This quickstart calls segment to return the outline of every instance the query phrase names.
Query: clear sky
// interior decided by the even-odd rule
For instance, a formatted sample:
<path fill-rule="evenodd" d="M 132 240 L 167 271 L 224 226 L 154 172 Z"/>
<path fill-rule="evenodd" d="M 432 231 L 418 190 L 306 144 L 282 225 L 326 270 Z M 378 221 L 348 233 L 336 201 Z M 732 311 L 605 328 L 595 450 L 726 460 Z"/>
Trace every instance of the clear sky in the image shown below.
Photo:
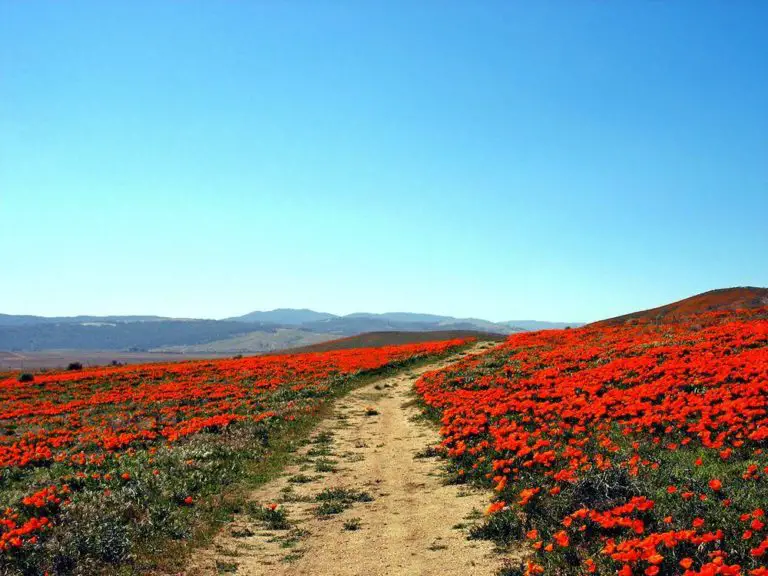
<path fill-rule="evenodd" d="M 197 317 L 222 317 L 278 307 L 307 307 L 336 313 L 414 311 L 489 318 L 587 321 L 658 305 L 715 287 L 768 284 L 768 2 L 762 1 L 428 1 L 52 1 L 0 1 L 0 312 L 39 314 L 154 314 Z"/>

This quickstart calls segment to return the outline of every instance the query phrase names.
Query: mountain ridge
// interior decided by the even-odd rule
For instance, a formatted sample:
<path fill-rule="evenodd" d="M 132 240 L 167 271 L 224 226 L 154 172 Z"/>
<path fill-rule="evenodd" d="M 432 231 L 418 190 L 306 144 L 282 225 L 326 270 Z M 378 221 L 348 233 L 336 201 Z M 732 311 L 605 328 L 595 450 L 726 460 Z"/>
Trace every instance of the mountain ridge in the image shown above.
<path fill-rule="evenodd" d="M 0 314 L 0 350 L 15 352 L 70 349 L 79 350 L 148 351 L 153 350 L 194 351 L 213 350 L 224 353 L 258 352 L 313 344 L 329 339 L 349 337 L 372 332 L 410 332 L 465 331 L 507 335 L 527 330 L 513 322 L 499 323 L 477 318 L 460 318 L 444 315 L 403 312 L 375 313 L 361 312 L 345 315 L 339 315 L 302 308 L 280 308 L 267 311 L 253 311 L 244 315 L 220 320 L 179 318 L 147 315 L 115 315 L 101 316 L 87 315 L 50 317 Z M 536 322 L 535 329 L 560 328 L 564 323 Z"/>

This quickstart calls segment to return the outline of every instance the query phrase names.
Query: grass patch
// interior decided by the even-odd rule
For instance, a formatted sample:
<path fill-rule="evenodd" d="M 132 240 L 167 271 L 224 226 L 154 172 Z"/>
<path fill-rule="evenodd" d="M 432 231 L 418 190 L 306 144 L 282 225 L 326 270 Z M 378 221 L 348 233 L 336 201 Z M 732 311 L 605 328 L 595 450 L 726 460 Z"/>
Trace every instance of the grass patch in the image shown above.
<path fill-rule="evenodd" d="M 421 459 L 432 458 L 440 456 L 440 454 L 437 449 L 433 446 L 428 446 L 417 452 L 414 456 L 414 459 Z"/>
<path fill-rule="evenodd" d="M 291 563 L 297 561 L 303 557 L 306 552 L 298 550 L 286 555 L 283 559 L 284 562 Z"/>
<path fill-rule="evenodd" d="M 315 514 L 320 517 L 335 515 L 340 513 L 351 507 L 351 504 L 339 501 L 324 501 L 315 510 Z"/>
<path fill-rule="evenodd" d="M 218 574 L 229 574 L 236 573 L 238 568 L 238 564 L 233 562 L 222 561 L 216 560 L 216 570 Z"/>
<path fill-rule="evenodd" d="M 324 456 L 328 456 L 333 454 L 331 447 L 326 445 L 318 446 L 312 448 L 307 451 L 307 456 L 312 457 Z"/>
<path fill-rule="evenodd" d="M 519 516 L 512 511 L 505 511 L 494 514 L 486 519 L 482 524 L 475 525 L 469 530 L 469 539 L 477 539 L 490 540 L 502 546 L 506 546 L 514 542 L 522 540 L 525 534 L 523 522 Z"/>
<path fill-rule="evenodd" d="M 340 501 L 352 503 L 353 502 L 370 502 L 374 500 L 372 496 L 368 493 L 363 491 L 358 491 L 341 488 L 327 488 L 316 496 L 316 501 Z"/>
<path fill-rule="evenodd" d="M 356 517 L 357 518 L 352 518 L 344 521 L 343 526 L 344 531 L 358 531 L 361 527 L 361 519 Z"/>
<path fill-rule="evenodd" d="M 291 548 L 295 546 L 304 538 L 309 535 L 309 531 L 297 527 L 293 527 L 288 533 L 287 535 L 280 539 L 280 544 L 281 548 Z"/>
<path fill-rule="evenodd" d="M 315 510 L 316 516 L 328 516 L 338 514 L 351 507 L 356 502 L 368 502 L 373 501 L 373 497 L 369 493 L 339 488 L 328 488 L 319 493 L 315 498 L 320 504 Z"/>
<path fill-rule="evenodd" d="M 319 473 L 332 473 L 337 472 L 336 461 L 328 458 L 319 458 L 315 463 L 315 470 Z"/>
<path fill-rule="evenodd" d="M 299 473 L 288 478 L 288 482 L 296 484 L 304 484 L 312 482 L 314 479 L 314 477 L 305 474 Z"/>
<path fill-rule="evenodd" d="M 265 525 L 269 530 L 286 530 L 291 528 L 291 524 L 288 520 L 286 510 L 275 505 L 263 506 L 256 504 L 252 504 L 247 507 L 247 512 L 249 516 Z"/>

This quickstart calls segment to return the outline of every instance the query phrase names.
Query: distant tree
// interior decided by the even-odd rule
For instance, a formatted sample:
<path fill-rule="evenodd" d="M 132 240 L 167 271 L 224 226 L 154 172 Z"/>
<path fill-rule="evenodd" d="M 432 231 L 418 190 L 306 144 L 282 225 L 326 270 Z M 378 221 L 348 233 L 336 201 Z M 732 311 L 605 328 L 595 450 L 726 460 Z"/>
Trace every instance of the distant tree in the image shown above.
<path fill-rule="evenodd" d="M 68 370 L 73 371 L 77 371 L 82 370 L 83 366 L 82 363 L 78 362 L 72 362 L 68 364 L 67 369 Z"/>
<path fill-rule="evenodd" d="M 23 373 L 19 375 L 18 380 L 20 382 L 30 382 L 34 381 L 34 375 L 29 373 Z"/>

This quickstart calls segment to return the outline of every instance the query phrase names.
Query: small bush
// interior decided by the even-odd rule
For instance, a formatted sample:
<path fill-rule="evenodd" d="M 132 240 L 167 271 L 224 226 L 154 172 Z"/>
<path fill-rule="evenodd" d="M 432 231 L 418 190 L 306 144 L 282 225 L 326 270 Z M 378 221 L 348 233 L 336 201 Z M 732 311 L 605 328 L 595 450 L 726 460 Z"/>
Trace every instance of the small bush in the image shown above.
<path fill-rule="evenodd" d="M 343 529 L 349 531 L 355 531 L 361 528 L 361 518 L 352 518 L 347 520 L 343 523 Z"/>
<path fill-rule="evenodd" d="M 338 514 L 342 512 L 352 505 L 341 501 L 331 500 L 322 502 L 316 509 L 316 514 L 319 516 L 326 516 Z"/>
<path fill-rule="evenodd" d="M 257 505 L 253 503 L 249 503 L 247 510 L 252 517 L 264 523 L 268 529 L 275 530 L 285 530 L 290 529 L 291 525 L 287 518 L 287 512 L 282 508 L 280 508 L 273 504 L 266 506 Z"/>
<path fill-rule="evenodd" d="M 315 468 L 317 472 L 336 472 L 337 469 L 335 465 L 337 463 L 333 460 L 325 458 L 319 458 L 315 463 Z"/>
<path fill-rule="evenodd" d="M 372 496 L 366 492 L 361 492 L 340 488 L 327 488 L 317 495 L 316 500 L 321 503 L 316 509 L 317 516 L 325 516 L 338 514 L 349 508 L 356 502 L 369 502 L 373 500 Z"/>
<path fill-rule="evenodd" d="M 82 363 L 78 362 L 72 362 L 68 364 L 67 369 L 67 370 L 72 371 L 78 371 L 82 370 L 83 366 Z"/>
<path fill-rule="evenodd" d="M 354 490 L 350 490 L 342 488 L 327 488 L 316 496 L 316 501 L 339 501 L 351 503 L 354 502 L 369 502 L 373 501 L 373 497 L 368 492 L 359 492 Z"/>
<path fill-rule="evenodd" d="M 506 511 L 489 516 L 484 523 L 471 527 L 469 534 L 469 539 L 475 539 L 490 540 L 495 542 L 500 545 L 505 546 L 522 539 L 525 533 L 522 522 L 519 516 L 512 511 Z"/>
<path fill-rule="evenodd" d="M 292 483 L 296 483 L 300 484 L 312 482 L 313 477 L 305 474 L 300 473 L 295 475 L 288 478 L 288 482 Z"/>
<path fill-rule="evenodd" d="M 35 381 L 34 380 L 34 375 L 30 373 L 23 373 L 18 376 L 18 381 L 22 383 Z"/>

